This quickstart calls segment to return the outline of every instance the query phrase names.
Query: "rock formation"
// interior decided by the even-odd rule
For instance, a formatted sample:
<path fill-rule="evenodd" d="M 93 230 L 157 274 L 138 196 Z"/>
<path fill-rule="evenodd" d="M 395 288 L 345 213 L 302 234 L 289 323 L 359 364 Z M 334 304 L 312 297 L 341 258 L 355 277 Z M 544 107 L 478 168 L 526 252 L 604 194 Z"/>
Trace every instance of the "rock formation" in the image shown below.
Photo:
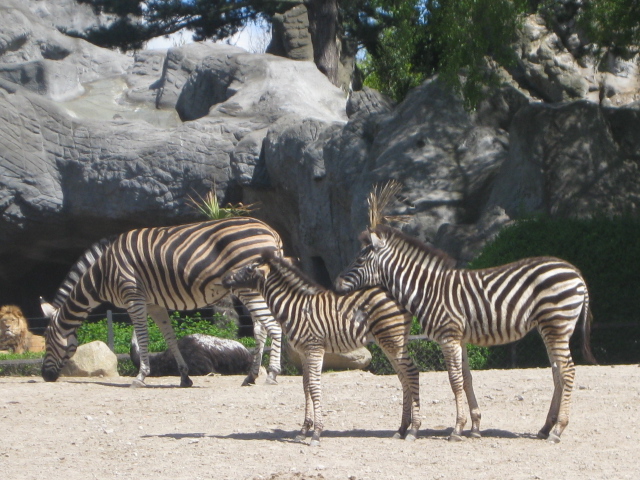
<path fill-rule="evenodd" d="M 67 37 L 54 27 L 55 5 L 69 6 L 70 0 L 29 1 L 5 0 L 0 8 L 0 303 L 18 303 L 29 317 L 38 315 L 38 295 L 51 295 L 77 257 L 93 240 L 140 226 L 183 223 L 199 219 L 187 204 L 188 196 L 204 195 L 215 183 L 221 202 L 260 202 L 256 216 L 270 223 L 283 237 L 287 254 L 299 257 L 304 270 L 326 285 L 350 260 L 358 247 L 357 236 L 366 224 L 366 198 L 373 184 L 394 177 L 406 186 L 392 213 L 411 215 L 406 231 L 436 244 L 464 262 L 473 257 L 486 240 L 519 214 L 535 212 L 583 216 L 595 213 L 637 212 L 640 195 L 637 154 L 639 124 L 637 59 L 606 58 L 607 69 L 596 71 L 589 47 L 568 22 L 551 31 L 533 16 L 521 41 L 519 65 L 505 74 L 505 86 L 489 94 L 476 112 L 470 112 L 434 78 L 427 81 L 396 106 L 369 88 L 346 94 L 319 73 L 312 62 L 249 53 L 235 47 L 205 43 L 125 55 Z"/>
<path fill-rule="evenodd" d="M 119 376 L 117 368 L 117 357 L 104 342 L 99 341 L 95 341 L 86 344 L 80 345 L 74 355 L 68 361 L 60 372 L 61 376 L 84 377 L 115 377 Z"/>
<path fill-rule="evenodd" d="M 250 351 L 240 343 L 234 340 L 218 338 L 210 335 L 198 334 L 191 334 L 178 339 L 178 347 L 189 369 L 189 375 L 196 376 L 214 374 L 235 375 L 246 374 L 250 369 L 253 357 Z M 162 352 L 150 354 L 150 377 L 163 376 L 180 376 L 176 360 L 169 349 Z M 139 346 L 134 332 L 130 349 L 130 357 L 137 370 L 140 366 Z"/>

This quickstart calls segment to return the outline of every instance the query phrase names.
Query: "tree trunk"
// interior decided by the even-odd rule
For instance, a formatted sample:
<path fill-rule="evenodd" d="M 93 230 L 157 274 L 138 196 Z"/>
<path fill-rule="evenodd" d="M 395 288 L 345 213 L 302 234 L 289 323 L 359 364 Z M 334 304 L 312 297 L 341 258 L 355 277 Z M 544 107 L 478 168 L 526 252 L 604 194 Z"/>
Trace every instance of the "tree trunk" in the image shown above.
<path fill-rule="evenodd" d="M 334 85 L 338 85 L 338 75 L 339 51 L 337 39 L 339 14 L 338 7 L 338 0 L 308 0 L 304 2 L 307 8 L 309 21 L 309 30 L 311 37 L 314 53 L 314 61 L 320 71 L 325 74 Z"/>

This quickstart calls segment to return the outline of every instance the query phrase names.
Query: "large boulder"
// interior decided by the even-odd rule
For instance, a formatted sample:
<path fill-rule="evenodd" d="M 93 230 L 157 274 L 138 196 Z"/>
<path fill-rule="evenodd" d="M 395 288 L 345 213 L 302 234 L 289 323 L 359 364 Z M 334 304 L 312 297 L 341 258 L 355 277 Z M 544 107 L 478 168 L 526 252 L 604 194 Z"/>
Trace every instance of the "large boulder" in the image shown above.
<path fill-rule="evenodd" d="M 131 58 L 113 51 L 97 47 L 85 41 L 62 34 L 47 21 L 35 14 L 28 8 L 30 4 L 14 0 L 5 0 L 0 5 L 0 78 L 18 84 L 35 93 L 56 101 L 61 101 L 76 97 L 84 92 L 84 84 L 103 78 L 124 74 L 131 62 Z"/>
<path fill-rule="evenodd" d="M 61 376 L 76 377 L 115 377 L 119 376 L 117 366 L 118 362 L 116 356 L 103 341 L 95 341 L 86 344 L 80 345 L 72 358 L 68 360 L 64 367 L 60 372 Z"/>
<path fill-rule="evenodd" d="M 336 371 L 366 369 L 371 362 L 372 356 L 370 351 L 364 346 L 350 352 L 342 353 L 334 353 L 328 352 L 324 354 L 322 367 L 323 371 L 331 370 Z M 302 371 L 302 363 L 300 354 L 286 342 L 286 358 L 300 371 Z"/>

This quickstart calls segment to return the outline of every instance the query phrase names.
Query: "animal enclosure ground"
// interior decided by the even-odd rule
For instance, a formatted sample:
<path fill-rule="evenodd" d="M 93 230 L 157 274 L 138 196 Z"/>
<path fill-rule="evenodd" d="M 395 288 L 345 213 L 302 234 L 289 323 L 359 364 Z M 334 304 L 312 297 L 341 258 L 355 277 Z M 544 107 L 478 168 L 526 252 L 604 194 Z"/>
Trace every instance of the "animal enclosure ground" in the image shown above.
<path fill-rule="evenodd" d="M 640 475 L 640 368 L 634 365 L 578 366 L 570 422 L 558 445 L 534 438 L 544 421 L 552 392 L 551 369 L 474 371 L 474 384 L 482 412 L 482 439 L 451 443 L 446 440 L 456 413 L 446 372 L 421 373 L 420 382 L 423 422 L 419 439 L 412 443 L 390 438 L 399 425 L 402 395 L 398 378 L 357 371 L 322 374 L 325 430 L 318 448 L 292 442 L 303 418 L 304 401 L 301 377 L 280 377 L 278 386 L 265 385 L 263 376 L 255 387 L 241 387 L 242 376 L 193 377 L 194 388 L 178 389 L 178 377 L 148 378 L 148 389 L 128 389 L 131 378 L 100 379 L 62 378 L 57 383 L 45 383 L 39 378 L 0 378 L 0 421 L 3 433 L 0 442 L 0 475 L 4 480 L 63 479 L 67 480 L 148 478 L 195 479 L 271 479 L 275 480 L 324 479 L 581 479 L 637 479 Z"/>

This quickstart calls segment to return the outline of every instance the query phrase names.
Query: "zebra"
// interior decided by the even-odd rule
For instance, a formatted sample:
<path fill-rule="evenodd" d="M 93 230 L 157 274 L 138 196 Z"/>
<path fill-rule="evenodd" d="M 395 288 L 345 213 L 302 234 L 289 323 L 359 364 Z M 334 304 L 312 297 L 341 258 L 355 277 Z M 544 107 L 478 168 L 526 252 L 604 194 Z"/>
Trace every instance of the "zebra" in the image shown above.
<path fill-rule="evenodd" d="M 466 420 L 462 392 L 466 393 L 472 421 L 471 437 L 481 437 L 479 428 L 481 415 L 473 389 L 466 348 L 467 343 L 483 346 L 501 345 L 518 340 L 535 327 L 543 338 L 551 364 L 555 388 L 546 421 L 538 434 L 539 438 L 557 442 L 568 423 L 575 369 L 568 343 L 578 321 L 582 320 L 583 354 L 588 361 L 595 363 L 589 344 L 591 318 L 587 286 L 578 269 L 566 261 L 549 257 L 530 258 L 498 267 L 473 271 L 455 268 L 455 261 L 445 254 L 391 227 L 382 224 L 364 231 L 360 238 L 364 246 L 355 260 L 335 281 L 336 290 L 343 293 L 374 285 L 383 286 L 402 305 L 420 320 L 424 336 L 438 342 L 443 352 L 451 386 L 455 396 L 457 413 L 455 425 L 449 439 L 453 441 L 460 440 Z"/>
<path fill-rule="evenodd" d="M 394 437 L 411 441 L 416 439 L 420 425 L 419 410 L 419 372 L 408 355 L 407 342 L 413 317 L 397 304 L 385 290 L 377 287 L 361 290 L 345 295 L 339 295 L 318 285 L 284 259 L 278 257 L 271 251 L 265 250 L 260 259 L 237 270 L 226 273 L 221 284 L 233 291 L 238 288 L 249 288 L 257 290 L 262 294 L 274 316 L 281 324 L 292 347 L 301 354 L 303 370 L 303 386 L 305 394 L 305 415 L 301 430 L 294 440 L 304 442 L 310 429 L 314 428 L 310 444 L 318 446 L 323 428 L 321 404 L 321 374 L 324 352 L 348 352 L 375 340 L 384 352 L 397 373 L 403 388 L 403 404 L 401 425 Z"/>
<path fill-rule="evenodd" d="M 177 342 L 167 310 L 189 310 L 206 307 L 220 300 L 229 291 L 221 286 L 219 280 L 224 273 L 254 260 L 263 249 L 270 249 L 276 255 L 282 255 L 282 242 L 277 232 L 261 221 L 248 217 L 235 217 L 176 226 L 136 229 L 112 238 L 102 240 L 92 245 L 73 266 L 58 290 L 51 304 L 41 299 L 42 310 L 51 319 L 45 333 L 46 351 L 42 367 L 42 376 L 47 381 L 56 381 L 65 362 L 75 353 L 78 345 L 76 331 L 91 310 L 106 301 L 127 310 L 132 321 L 140 350 L 140 369 L 131 386 L 145 386 L 144 381 L 149 372 L 147 313 L 151 316 L 160 329 L 179 366 L 182 387 L 192 386 L 187 366 L 177 346 Z M 242 385 L 253 384 L 259 373 L 266 335 L 272 338 L 272 346 L 267 383 L 276 383 L 276 377 L 280 373 L 281 327 L 273 318 L 264 300 L 258 292 L 242 289 L 234 292 L 251 313 L 257 345 L 250 371 Z"/>

